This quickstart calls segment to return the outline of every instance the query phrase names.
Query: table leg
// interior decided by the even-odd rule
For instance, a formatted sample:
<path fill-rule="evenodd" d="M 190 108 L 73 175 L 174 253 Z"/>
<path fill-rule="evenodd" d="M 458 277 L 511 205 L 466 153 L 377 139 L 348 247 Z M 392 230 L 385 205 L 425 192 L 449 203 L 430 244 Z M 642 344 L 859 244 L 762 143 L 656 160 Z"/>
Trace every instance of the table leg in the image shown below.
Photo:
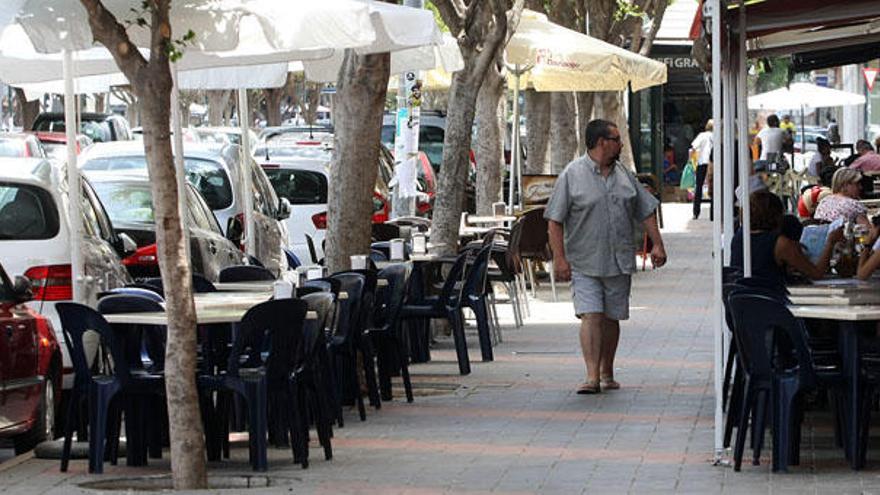
<path fill-rule="evenodd" d="M 860 368 L 860 357 L 857 326 L 856 322 L 848 321 L 841 321 L 840 326 L 840 350 L 844 375 L 846 379 L 846 402 L 844 423 L 846 427 L 844 447 L 852 469 L 860 469 L 860 458 L 858 446 L 861 433 L 859 423 L 859 408 L 861 399 Z"/>

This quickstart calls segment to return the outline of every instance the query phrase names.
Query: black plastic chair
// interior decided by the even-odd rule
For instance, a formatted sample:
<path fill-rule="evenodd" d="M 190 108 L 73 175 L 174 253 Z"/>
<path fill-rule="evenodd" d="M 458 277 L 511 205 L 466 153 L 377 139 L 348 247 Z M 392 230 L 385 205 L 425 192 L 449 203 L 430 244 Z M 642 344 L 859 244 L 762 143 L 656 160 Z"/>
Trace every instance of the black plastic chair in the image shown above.
<path fill-rule="evenodd" d="M 491 241 L 480 249 L 466 275 L 463 290 L 463 294 L 460 300 L 460 307 L 466 307 L 472 310 L 476 320 L 482 358 L 483 362 L 494 361 L 492 346 L 492 323 L 489 312 L 488 295 L 491 289 L 487 277 L 488 266 L 493 247 Z"/>
<path fill-rule="evenodd" d="M 305 359 L 293 371 L 290 376 L 291 383 L 295 388 L 304 393 L 303 400 L 312 415 L 320 443 L 323 447 L 326 461 L 332 458 L 331 436 L 333 418 L 341 418 L 341 410 L 333 392 L 335 388 L 334 378 L 327 349 L 327 337 L 333 326 L 336 315 L 336 296 L 329 292 L 319 292 L 303 296 L 302 300 L 307 303 L 309 311 L 313 311 L 317 314 L 315 319 L 307 319 L 303 326 Z M 306 464 L 308 453 L 307 444 L 303 444 Z M 307 439 L 308 430 L 302 438 Z"/>
<path fill-rule="evenodd" d="M 285 255 L 287 259 L 289 269 L 294 269 L 302 265 L 301 261 L 291 249 L 287 248 L 282 248 Z"/>
<path fill-rule="evenodd" d="M 139 296 L 150 299 L 158 303 L 165 303 L 164 297 L 157 292 L 154 288 L 148 288 L 125 286 L 127 287 L 118 287 L 98 294 L 98 298 L 100 299 L 107 296 L 114 295 L 128 295 Z"/>
<path fill-rule="evenodd" d="M 340 280 L 340 289 L 345 290 L 347 275 L 363 276 L 364 282 L 348 335 L 340 335 L 344 332 L 337 332 L 329 344 L 331 356 L 342 354 L 340 358 L 344 360 L 349 358 L 351 367 L 350 373 L 355 380 L 350 383 L 356 387 L 351 392 L 360 395 L 360 390 L 357 379 L 357 353 L 360 353 L 370 405 L 377 409 L 381 409 L 381 403 L 375 369 L 375 351 L 370 340 L 365 334 L 366 330 L 372 325 L 375 307 L 378 279 L 376 270 L 351 270 L 332 274 L 330 278 Z M 346 373 L 340 372 L 337 376 L 345 377 Z M 350 350 L 350 356 L 345 356 Z"/>
<path fill-rule="evenodd" d="M 347 298 L 338 298 L 337 305 L 336 323 L 328 342 L 328 349 L 337 381 L 336 397 L 339 404 L 356 404 L 361 421 L 366 420 L 366 412 L 358 381 L 357 353 L 355 347 L 355 342 L 362 332 L 361 307 L 367 282 L 364 273 L 335 273 L 329 277 L 339 282 L 340 290 L 346 292 Z"/>
<path fill-rule="evenodd" d="M 146 373 L 131 374 L 128 361 L 120 336 L 98 312 L 85 305 L 69 302 L 61 302 L 56 305 L 68 349 L 76 374 L 67 416 L 65 436 L 61 464 L 62 471 L 66 471 L 70 455 L 72 430 L 80 401 L 87 398 L 89 405 L 89 472 L 102 474 L 105 455 L 105 439 L 114 452 L 118 441 L 117 420 L 109 421 L 119 413 L 113 413 L 112 406 L 115 398 L 121 393 L 131 396 L 161 396 L 164 392 L 164 381 L 161 375 Z M 93 372 L 88 362 L 84 336 L 89 331 L 97 332 L 104 348 L 109 349 L 113 364 L 112 372 Z M 129 403 L 126 408 L 127 420 L 136 425 L 143 424 L 143 417 L 136 404 Z M 141 446 L 135 438 L 130 446 L 136 453 L 141 451 Z"/>
<path fill-rule="evenodd" d="M 802 322 L 794 318 L 781 300 L 764 294 L 757 294 L 748 289 L 731 291 L 729 299 L 739 351 L 739 360 L 744 372 L 744 395 L 740 411 L 734 455 L 735 471 L 740 470 L 748 422 L 752 418 L 754 454 L 752 463 L 757 465 L 763 436 L 764 416 L 759 400 L 762 395 L 770 401 L 773 442 L 773 471 L 786 471 L 788 466 L 799 464 L 801 409 L 797 402 L 803 392 L 821 387 L 834 391 L 843 386 L 844 379 L 839 367 L 816 365 L 808 344 L 806 331 Z M 793 352 L 788 352 L 789 347 L 779 346 L 783 339 Z M 839 401 L 835 400 L 835 409 L 839 412 Z"/>
<path fill-rule="evenodd" d="M 212 282 L 200 274 L 192 274 L 193 293 L 199 293 L 216 292 L 216 288 Z M 145 279 L 138 284 L 129 285 L 129 287 L 153 288 L 160 294 L 164 296 L 164 286 L 161 277 L 153 277 Z"/>
<path fill-rule="evenodd" d="M 427 297 L 422 301 L 404 304 L 401 316 L 402 320 L 415 319 L 432 319 L 445 318 L 451 324 L 460 374 L 465 375 L 470 374 L 470 364 L 464 327 L 464 321 L 461 309 L 461 304 L 464 287 L 464 280 L 469 253 L 464 252 L 457 257 L 444 282 L 439 295 Z"/>
<path fill-rule="evenodd" d="M 219 274 L 219 283 L 230 282 L 268 281 L 277 279 L 269 270 L 263 267 L 252 265 L 237 265 L 227 267 L 221 270 Z"/>
<path fill-rule="evenodd" d="M 388 285 L 378 292 L 374 308 L 374 320 L 366 333 L 376 350 L 378 360 L 380 396 L 382 400 L 392 400 L 391 377 L 399 373 L 403 381 L 407 402 L 413 402 L 412 388 L 408 369 L 409 351 L 402 325 L 404 303 L 408 289 L 410 270 L 410 265 L 404 263 L 389 265 L 378 273 L 377 278 L 387 280 Z"/>
<path fill-rule="evenodd" d="M 320 264 L 321 261 L 318 256 L 314 240 L 309 234 L 304 234 L 309 252 L 312 264 Z"/>
<path fill-rule="evenodd" d="M 198 385 L 202 393 L 217 391 L 231 391 L 246 401 L 248 409 L 248 421 L 250 448 L 248 457 L 255 472 L 267 470 L 268 392 L 271 383 L 271 390 L 283 397 L 279 404 L 286 404 L 285 400 L 296 400 L 287 391 L 287 378 L 296 360 L 297 348 L 301 346 L 302 336 L 301 326 L 307 312 L 307 303 L 296 299 L 280 299 L 259 304 L 248 310 L 234 333 L 225 370 L 215 374 L 202 374 L 198 376 Z M 220 398 L 218 402 L 219 408 L 210 429 L 212 435 L 223 435 L 229 420 L 227 412 L 230 401 Z M 215 442 L 210 442 L 209 458 L 219 458 Z M 288 413 L 294 416 L 299 409 L 296 404 L 289 404 Z M 296 418 L 290 420 L 290 424 L 296 424 Z"/>

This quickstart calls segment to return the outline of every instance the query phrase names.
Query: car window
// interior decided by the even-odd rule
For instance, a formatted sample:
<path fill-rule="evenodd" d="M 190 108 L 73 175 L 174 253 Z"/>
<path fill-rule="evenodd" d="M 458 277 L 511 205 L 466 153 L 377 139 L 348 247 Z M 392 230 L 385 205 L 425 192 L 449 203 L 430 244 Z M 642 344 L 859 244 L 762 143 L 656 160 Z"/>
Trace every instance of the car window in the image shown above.
<path fill-rule="evenodd" d="M 7 157 L 24 157 L 24 147 L 20 139 L 10 138 L 0 138 L 0 156 Z"/>
<path fill-rule="evenodd" d="M 152 225 L 155 221 L 152 200 L 152 195 L 149 183 L 111 182 L 96 181 L 92 184 L 111 221 L 115 224 L 145 223 Z"/>
<path fill-rule="evenodd" d="M 29 151 L 29 156 L 34 157 L 45 158 L 46 154 L 43 148 L 39 142 L 34 138 L 29 138 L 25 141 Z"/>
<path fill-rule="evenodd" d="M 293 205 L 312 204 L 326 204 L 328 196 L 328 185 L 326 176 L 322 173 L 308 170 L 278 169 L 265 169 L 266 174 L 275 191 L 280 197 L 285 198 Z"/>
<path fill-rule="evenodd" d="M 212 230 L 210 222 L 203 211 L 199 207 L 196 197 L 196 192 L 189 188 L 186 188 L 187 200 L 187 209 L 189 213 L 189 218 L 195 227 L 204 230 Z"/>
<path fill-rule="evenodd" d="M 83 183 L 82 199 L 84 204 L 83 208 L 86 216 L 86 221 L 92 225 L 92 230 L 101 238 L 109 242 L 113 242 L 113 233 L 109 218 L 106 213 L 101 204 L 89 186 Z"/>
<path fill-rule="evenodd" d="M 332 149 L 327 147 L 314 145 L 299 145 L 293 144 L 285 145 L 281 143 L 276 144 L 274 143 L 268 146 L 262 145 L 257 147 L 254 152 L 254 157 L 261 160 L 266 158 L 268 149 L 268 155 L 270 160 L 276 157 L 285 157 L 309 159 L 321 159 L 329 162 L 332 157 Z"/>
<path fill-rule="evenodd" d="M 212 210 L 218 210 L 228 208 L 232 203 L 232 189 L 229 178 L 222 164 L 213 160 L 186 158 L 184 163 L 187 179 L 198 190 Z M 146 161 L 145 156 L 101 157 L 92 159 L 83 164 L 82 169 L 86 171 L 97 171 L 135 169 L 146 169 Z"/>
<path fill-rule="evenodd" d="M 190 202 L 190 209 L 195 212 L 193 216 L 200 215 L 196 210 L 200 211 L 205 220 L 206 224 L 205 228 L 213 231 L 217 234 L 222 236 L 223 234 L 215 215 L 210 209 L 201 196 L 195 191 L 188 189 L 191 193 L 189 198 Z"/>
<path fill-rule="evenodd" d="M 56 236 L 60 228 L 57 208 L 50 194 L 41 188 L 19 184 L 9 183 L 0 183 L 0 239 L 9 240 L 30 240 L 49 239 Z"/>
<path fill-rule="evenodd" d="M 262 213 L 268 216 L 273 217 L 277 216 L 277 208 L 278 200 L 273 188 L 267 181 L 265 175 L 260 168 L 253 160 L 249 160 L 252 173 L 252 180 L 256 195 L 255 200 L 255 209 L 259 209 Z"/>
<path fill-rule="evenodd" d="M 425 152 L 429 160 L 434 167 L 439 167 L 442 162 L 442 154 L 445 132 L 441 127 L 421 125 L 419 129 L 419 150 Z"/>

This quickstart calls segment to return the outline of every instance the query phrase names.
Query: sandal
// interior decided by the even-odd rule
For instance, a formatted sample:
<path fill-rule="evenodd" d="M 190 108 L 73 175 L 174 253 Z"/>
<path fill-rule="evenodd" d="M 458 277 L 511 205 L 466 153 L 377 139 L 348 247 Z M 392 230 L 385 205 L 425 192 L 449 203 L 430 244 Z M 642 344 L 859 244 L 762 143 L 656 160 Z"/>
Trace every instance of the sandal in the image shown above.
<path fill-rule="evenodd" d="M 592 382 L 588 381 L 580 385 L 577 390 L 576 393 L 580 395 L 593 394 L 597 394 L 601 392 L 600 384 L 598 381 Z"/>
<path fill-rule="evenodd" d="M 613 379 L 613 377 L 602 377 L 600 380 L 601 387 L 607 390 L 615 390 L 620 389 L 620 384 Z"/>

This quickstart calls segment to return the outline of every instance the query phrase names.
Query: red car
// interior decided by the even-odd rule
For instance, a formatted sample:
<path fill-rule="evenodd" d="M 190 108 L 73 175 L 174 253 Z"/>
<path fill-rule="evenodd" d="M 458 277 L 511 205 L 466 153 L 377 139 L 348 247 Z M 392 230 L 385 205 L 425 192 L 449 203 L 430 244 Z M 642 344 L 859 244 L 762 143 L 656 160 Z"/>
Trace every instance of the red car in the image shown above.
<path fill-rule="evenodd" d="M 33 134 L 25 133 L 0 133 L 0 156 L 5 157 L 31 157 L 46 158 L 46 152 L 41 144 Z"/>
<path fill-rule="evenodd" d="M 65 132 L 36 131 L 35 135 L 42 145 L 49 157 L 64 161 L 67 159 L 67 153 L 66 146 L 67 138 Z M 92 140 L 87 136 L 79 133 L 76 137 L 76 153 L 78 154 L 85 148 L 92 144 Z"/>
<path fill-rule="evenodd" d="M 31 298 L 30 285 L 26 278 L 17 277 L 14 286 L 9 280 L 4 270 L 0 266 L 0 386 L 0 439 L 12 439 L 16 454 L 24 453 L 43 440 L 54 438 L 55 419 L 61 393 L 61 378 L 62 364 L 60 347 L 48 320 L 23 304 Z"/>

